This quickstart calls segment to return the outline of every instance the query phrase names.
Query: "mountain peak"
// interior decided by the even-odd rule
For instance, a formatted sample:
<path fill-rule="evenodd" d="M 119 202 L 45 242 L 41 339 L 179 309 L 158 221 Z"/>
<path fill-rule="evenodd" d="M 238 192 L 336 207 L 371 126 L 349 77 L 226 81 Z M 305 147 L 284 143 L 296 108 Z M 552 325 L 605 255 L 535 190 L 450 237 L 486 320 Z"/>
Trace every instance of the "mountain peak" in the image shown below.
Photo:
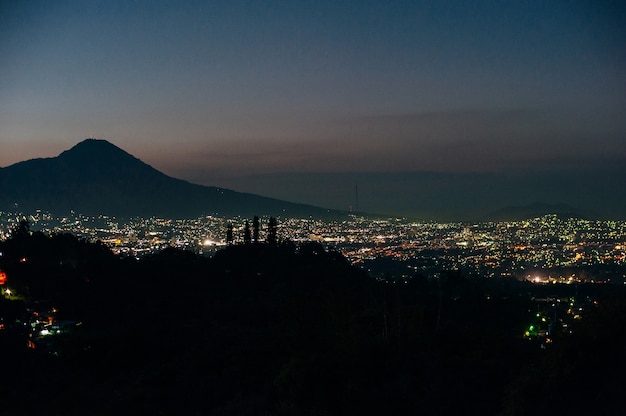
<path fill-rule="evenodd" d="M 76 158 L 82 158 L 86 157 L 91 158 L 95 157 L 100 160 L 103 158 L 120 157 L 128 157 L 135 158 L 120 148 L 109 142 L 107 140 L 101 139 L 88 138 L 80 142 L 68 150 L 63 152 L 58 156 L 61 158 L 69 158 L 67 157 Z"/>
<path fill-rule="evenodd" d="M 85 147 L 89 146 L 90 147 L 96 147 L 94 146 L 102 147 L 106 146 L 109 147 L 113 147 L 119 149 L 119 148 L 108 141 L 104 139 L 88 138 L 87 138 L 73 146 L 70 150 L 77 148 Z"/>
<path fill-rule="evenodd" d="M 105 169 L 109 169 L 113 167 L 119 171 L 127 169 L 146 169 L 153 170 L 153 168 L 127 152 L 106 140 L 89 138 L 80 142 L 68 150 L 61 153 L 58 157 L 59 160 L 75 167 L 84 172 Z"/>

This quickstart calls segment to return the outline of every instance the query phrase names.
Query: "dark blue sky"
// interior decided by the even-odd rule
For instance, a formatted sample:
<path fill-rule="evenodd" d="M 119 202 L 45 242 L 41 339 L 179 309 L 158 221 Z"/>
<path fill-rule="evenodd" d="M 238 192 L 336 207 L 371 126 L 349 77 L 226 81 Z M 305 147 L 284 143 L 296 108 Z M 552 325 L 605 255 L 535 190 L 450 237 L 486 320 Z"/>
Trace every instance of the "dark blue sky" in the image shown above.
<path fill-rule="evenodd" d="M 443 172 L 535 172 L 626 165 L 626 9 L 621 2 L 561 1 L 214 1 L 109 1 L 1 2 L 0 12 L 0 167 L 33 157 L 54 156 L 88 136 L 106 139 L 168 174 L 203 184 L 254 189 L 258 193 L 289 198 L 288 186 L 282 187 L 278 178 L 285 174 L 344 173 Z M 320 198 L 312 202 L 321 205 L 345 204 Z M 261 176 L 275 178 L 264 186 Z"/>

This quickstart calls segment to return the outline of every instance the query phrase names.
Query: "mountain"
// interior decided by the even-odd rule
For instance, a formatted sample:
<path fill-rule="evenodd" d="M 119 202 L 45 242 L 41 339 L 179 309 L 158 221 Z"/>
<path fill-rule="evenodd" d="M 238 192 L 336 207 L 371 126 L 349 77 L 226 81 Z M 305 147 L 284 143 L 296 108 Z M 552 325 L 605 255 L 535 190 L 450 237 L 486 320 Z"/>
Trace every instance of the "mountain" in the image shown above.
<path fill-rule="evenodd" d="M 121 217 L 144 216 L 160 216 L 172 218 L 194 218 L 202 215 L 241 216 L 264 215 L 327 217 L 340 215 L 341 211 L 333 211 L 308 205 L 294 203 L 216 187 L 196 185 L 164 174 L 105 140 L 87 139 L 56 157 L 28 160 L 0 169 L 0 210 L 12 210 L 16 207 L 25 212 L 41 209 L 55 213 L 65 213 L 71 210 L 88 215 L 104 214 Z"/>

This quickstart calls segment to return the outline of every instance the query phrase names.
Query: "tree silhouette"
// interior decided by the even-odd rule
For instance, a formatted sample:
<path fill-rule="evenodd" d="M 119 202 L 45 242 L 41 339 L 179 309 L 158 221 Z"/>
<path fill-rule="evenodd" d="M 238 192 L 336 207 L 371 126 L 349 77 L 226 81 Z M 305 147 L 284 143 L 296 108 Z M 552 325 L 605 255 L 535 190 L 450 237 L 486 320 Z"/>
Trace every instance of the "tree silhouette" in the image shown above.
<path fill-rule="evenodd" d="M 30 223 L 25 219 L 24 219 L 19 222 L 19 224 L 12 230 L 11 234 L 12 238 L 17 239 L 22 239 L 29 236 L 30 234 Z"/>
<path fill-rule="evenodd" d="M 251 244 L 251 232 L 249 224 L 249 223 L 246 219 L 244 229 L 244 244 Z"/>
<path fill-rule="evenodd" d="M 254 216 L 253 221 L 253 231 L 252 240 L 254 243 L 258 243 L 259 241 L 259 218 L 258 216 Z"/>
<path fill-rule="evenodd" d="M 226 241 L 228 245 L 231 245 L 233 242 L 233 228 L 232 223 L 229 222 L 227 225 L 226 237 Z"/>
<path fill-rule="evenodd" d="M 269 220 L 268 225 L 268 229 L 267 240 L 268 244 L 273 245 L 273 246 L 277 245 L 277 221 L 275 217 L 270 217 Z"/>

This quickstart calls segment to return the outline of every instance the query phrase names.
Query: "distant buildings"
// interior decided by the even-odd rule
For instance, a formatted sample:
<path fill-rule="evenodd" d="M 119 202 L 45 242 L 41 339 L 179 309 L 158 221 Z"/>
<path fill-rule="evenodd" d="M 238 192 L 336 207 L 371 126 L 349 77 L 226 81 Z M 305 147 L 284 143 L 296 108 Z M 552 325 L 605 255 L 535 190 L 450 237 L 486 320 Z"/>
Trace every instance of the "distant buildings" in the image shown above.
<path fill-rule="evenodd" d="M 457 223 L 412 222 L 395 218 L 382 220 L 355 216 L 343 221 L 328 221 L 305 218 L 280 218 L 280 234 L 276 218 L 266 217 L 252 219 L 252 230 L 248 219 L 239 217 L 227 218 L 207 216 L 189 220 L 181 220 L 152 217 L 123 220 L 105 216 L 91 217 L 78 214 L 64 217 L 55 217 L 48 213 L 39 211 L 31 215 L 0 212 L 0 238 L 8 238 L 11 230 L 25 218 L 30 222 L 32 229 L 52 233 L 68 232 L 92 241 L 101 240 L 117 254 L 139 257 L 171 246 L 207 255 L 227 244 L 250 243 L 264 241 L 276 245 L 281 239 L 295 242 L 316 241 L 340 251 L 353 263 L 361 266 L 375 275 L 385 269 L 379 265 L 381 258 L 391 261 L 394 267 L 386 272 L 408 277 L 418 274 L 434 277 L 441 269 L 459 269 L 469 276 L 494 277 L 514 277 L 538 283 L 570 283 L 584 281 L 622 283 L 626 277 L 614 269 L 626 265 L 626 221 L 593 221 L 577 219 L 561 219 L 553 214 L 525 221 L 507 222 Z M 579 268 L 594 269 L 593 273 L 576 273 Z"/>

